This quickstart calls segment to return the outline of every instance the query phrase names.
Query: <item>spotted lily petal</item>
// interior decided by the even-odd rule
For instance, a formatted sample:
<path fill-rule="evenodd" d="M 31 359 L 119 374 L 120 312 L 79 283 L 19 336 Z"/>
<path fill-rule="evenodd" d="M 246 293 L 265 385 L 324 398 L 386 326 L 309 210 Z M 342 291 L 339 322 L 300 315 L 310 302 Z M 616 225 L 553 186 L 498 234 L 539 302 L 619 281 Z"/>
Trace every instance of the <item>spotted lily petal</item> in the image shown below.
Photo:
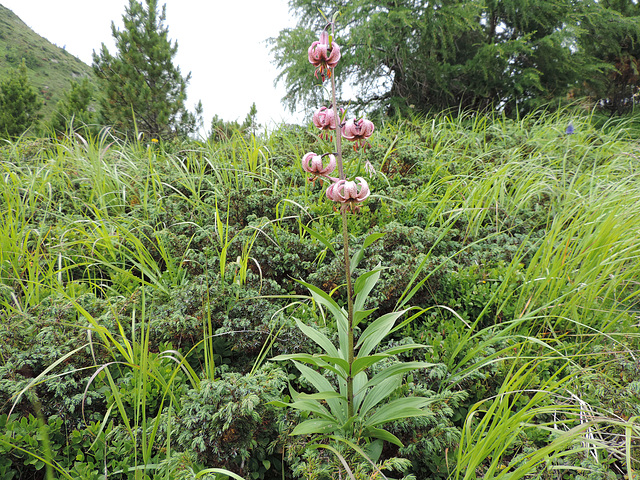
<path fill-rule="evenodd" d="M 325 176 L 333 172 L 336 167 L 336 160 L 335 155 L 331 154 L 327 155 L 318 155 L 314 152 L 309 152 L 303 156 L 301 161 L 303 170 L 314 175 Z M 325 166 L 323 162 L 323 157 L 329 157 L 329 163 Z"/>
<path fill-rule="evenodd" d="M 333 109 L 324 106 L 314 113 L 312 120 L 316 127 L 322 130 L 335 130 L 337 125 L 336 124 L 336 120 Z"/>
<path fill-rule="evenodd" d="M 329 77 L 331 74 L 331 68 L 336 66 L 341 56 L 339 45 L 333 41 L 329 44 L 329 37 L 327 32 L 323 31 L 320 36 L 318 41 L 312 43 L 308 50 L 308 58 L 310 63 L 317 67 L 315 72 L 316 78 L 319 73 L 324 82 L 325 77 L 325 72 Z"/>

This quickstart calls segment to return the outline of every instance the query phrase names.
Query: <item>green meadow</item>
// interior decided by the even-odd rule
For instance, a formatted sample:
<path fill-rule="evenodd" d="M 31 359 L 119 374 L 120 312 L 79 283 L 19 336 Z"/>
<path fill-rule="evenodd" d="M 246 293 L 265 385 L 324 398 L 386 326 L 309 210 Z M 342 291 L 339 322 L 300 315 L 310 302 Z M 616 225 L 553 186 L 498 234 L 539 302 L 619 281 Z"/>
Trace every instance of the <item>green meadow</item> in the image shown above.
<path fill-rule="evenodd" d="M 346 177 L 366 176 L 372 194 L 348 219 L 350 254 L 358 255 L 353 281 L 380 266 L 380 276 L 361 307 L 376 317 L 407 310 L 371 353 L 386 349 L 396 354 L 379 356 L 367 371 L 421 364 L 392 386 L 385 401 L 416 397 L 428 405 L 421 416 L 387 417 L 383 426 L 400 444 L 355 433 L 349 438 L 293 430 L 311 417 L 308 410 L 282 407 L 300 392 L 326 405 L 312 373 L 302 376 L 287 354 L 320 354 L 319 342 L 303 326 L 311 326 L 332 342 L 340 337 L 335 320 L 319 297 L 346 305 L 341 214 L 324 194 L 327 183 L 309 181 L 299 161 L 307 151 L 325 152 L 329 147 L 313 126 L 283 126 L 256 136 L 236 132 L 213 141 L 121 141 L 109 132 L 7 141 L 0 148 L 0 474 L 3 479 L 410 479 L 633 479 L 639 467 L 640 366 L 638 294 L 640 290 L 640 127 L 635 116 L 606 118 L 581 109 L 540 110 L 518 119 L 476 114 L 436 115 L 378 122 L 367 149 L 344 149 Z M 355 419 L 365 423 L 385 407 Z M 365 173 L 367 159 L 377 174 Z"/>

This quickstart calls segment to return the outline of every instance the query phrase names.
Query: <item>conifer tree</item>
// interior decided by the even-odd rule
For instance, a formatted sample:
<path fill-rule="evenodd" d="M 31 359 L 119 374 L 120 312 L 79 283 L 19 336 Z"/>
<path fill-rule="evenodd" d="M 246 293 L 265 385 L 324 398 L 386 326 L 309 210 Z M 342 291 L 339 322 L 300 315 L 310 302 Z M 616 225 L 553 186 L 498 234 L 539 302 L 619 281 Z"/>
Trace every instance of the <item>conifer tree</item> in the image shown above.
<path fill-rule="evenodd" d="M 586 94 L 602 108 L 614 114 L 625 113 L 633 110 L 640 101 L 640 5 L 636 2 L 613 0 L 602 2 L 592 0 L 588 13 L 581 23 L 581 43 L 586 50 L 606 65 L 598 74 L 584 79 L 583 85 L 575 90 L 579 94 Z"/>
<path fill-rule="evenodd" d="M 345 60 L 337 67 L 342 78 L 346 78 L 361 93 L 358 98 L 343 99 L 388 113 L 414 108 L 419 111 L 458 109 L 484 110 L 498 108 L 508 113 L 521 113 L 560 97 L 607 67 L 593 49 L 585 49 L 581 42 L 585 19 L 599 2 L 592 0 L 394 0 L 382 2 L 371 0 L 328 0 L 322 5 L 328 19 L 337 11 L 348 21 L 347 28 L 335 39 L 343 49 Z M 317 2 L 313 0 L 292 0 L 288 3 L 299 18 L 297 27 L 282 31 L 270 41 L 276 64 L 281 71 L 278 80 L 283 80 L 288 91 L 285 100 L 293 109 L 301 104 L 308 107 L 318 104 L 322 89 L 311 89 L 313 79 L 306 74 L 304 46 L 313 40 L 311 32 L 319 31 L 325 26 L 317 23 Z"/>
<path fill-rule="evenodd" d="M 90 128 L 96 124 L 97 118 L 96 112 L 93 105 L 94 101 L 94 88 L 86 77 L 80 81 L 73 81 L 70 89 L 64 93 L 63 99 L 59 101 L 51 120 L 51 126 L 53 130 L 59 133 L 65 133 L 72 127 L 74 130 Z"/>
<path fill-rule="evenodd" d="M 37 93 L 29 81 L 26 64 L 23 58 L 21 65 L 16 69 L 9 73 L 9 76 L 0 82 L 0 136 L 10 138 L 19 136 L 35 124 L 36 124 L 41 117 L 39 111 L 42 105 L 42 101 L 38 97 Z"/>
<path fill-rule="evenodd" d="M 117 54 L 113 57 L 103 43 L 100 53 L 93 53 L 93 68 L 102 85 L 101 113 L 105 124 L 112 125 L 121 132 L 132 137 L 136 132 L 141 132 L 152 138 L 169 137 L 192 132 L 196 126 L 196 117 L 185 109 L 186 90 L 191 74 L 183 77 L 179 68 L 172 63 L 178 48 L 177 42 L 172 43 L 168 36 L 168 29 L 165 25 L 166 15 L 166 5 L 159 10 L 156 0 L 145 0 L 145 5 L 135 0 L 130 0 L 123 16 L 124 27 L 121 32 L 112 21 L 112 34 L 116 42 Z"/>

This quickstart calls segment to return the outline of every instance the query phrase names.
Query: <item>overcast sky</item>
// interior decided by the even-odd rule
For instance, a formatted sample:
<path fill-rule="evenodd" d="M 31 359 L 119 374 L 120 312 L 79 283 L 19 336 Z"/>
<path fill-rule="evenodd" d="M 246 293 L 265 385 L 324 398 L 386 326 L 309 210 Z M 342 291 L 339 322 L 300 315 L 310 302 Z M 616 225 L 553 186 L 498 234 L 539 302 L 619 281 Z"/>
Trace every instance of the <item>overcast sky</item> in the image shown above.
<path fill-rule="evenodd" d="M 227 121 L 244 120 L 253 102 L 257 105 L 259 123 L 272 126 L 283 121 L 298 123 L 304 119 L 302 113 L 292 114 L 279 101 L 285 94 L 282 84 L 274 88 L 274 81 L 277 74 L 265 39 L 276 36 L 281 29 L 295 26 L 295 20 L 289 14 L 286 0 L 158 0 L 159 5 L 166 4 L 166 22 L 171 40 L 178 40 L 178 52 L 174 63 L 179 66 L 183 75 L 192 74 L 188 92 L 187 106 L 192 110 L 198 100 L 203 100 L 205 128 L 209 130 L 211 119 L 215 114 Z M 11 10 L 41 36 L 91 65 L 93 51 L 99 51 L 103 42 L 114 55 L 115 45 L 111 32 L 111 21 L 121 28 L 124 10 L 129 0 L 0 0 L 0 4 Z"/>

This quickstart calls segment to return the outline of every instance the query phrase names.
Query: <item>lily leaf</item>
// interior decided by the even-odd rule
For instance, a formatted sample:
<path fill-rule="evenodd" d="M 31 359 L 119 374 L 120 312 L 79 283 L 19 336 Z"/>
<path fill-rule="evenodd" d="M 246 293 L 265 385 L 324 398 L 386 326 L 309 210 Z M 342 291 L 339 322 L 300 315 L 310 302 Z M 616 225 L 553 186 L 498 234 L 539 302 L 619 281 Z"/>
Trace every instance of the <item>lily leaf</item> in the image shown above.
<path fill-rule="evenodd" d="M 373 243 L 380 238 L 384 236 L 384 233 L 374 233 L 367 236 L 363 242 L 363 246 L 355 252 L 351 259 L 350 263 L 351 271 L 353 272 L 364 257 L 364 253 L 366 249 Z"/>
<path fill-rule="evenodd" d="M 360 373 L 354 374 L 353 383 L 353 388 L 354 392 L 359 392 L 354 394 L 354 411 L 358 411 L 362 402 L 365 398 L 366 390 L 361 389 L 369 380 L 366 372 L 362 371 Z M 346 394 L 346 381 L 344 382 L 344 390 Z M 341 386 L 341 392 L 342 390 L 342 384 Z"/>
<path fill-rule="evenodd" d="M 342 317 L 346 320 L 348 314 L 334 301 L 332 297 L 319 288 L 314 285 L 305 282 L 299 279 L 298 282 L 304 285 L 310 291 L 312 296 L 316 302 L 326 307 L 331 313 L 337 321 Z"/>
<path fill-rule="evenodd" d="M 328 380 L 322 375 L 316 371 L 306 366 L 295 360 L 293 360 L 296 367 L 302 373 L 303 377 L 313 385 L 318 392 L 327 391 L 335 391 Z"/>
<path fill-rule="evenodd" d="M 393 327 L 396 320 L 406 312 L 406 310 L 400 310 L 402 311 L 388 313 L 378 318 L 367 327 L 358 340 L 355 348 L 359 348 L 358 355 L 361 357 L 366 356 L 377 347 Z"/>
<path fill-rule="evenodd" d="M 319 417 L 333 421 L 335 421 L 334 416 L 319 402 L 311 399 L 307 400 L 303 399 L 290 403 L 285 403 L 281 405 L 282 402 L 273 401 L 272 404 L 278 406 L 282 406 L 312 413 Z"/>
<path fill-rule="evenodd" d="M 391 356 L 411 350 L 421 348 L 428 348 L 428 346 L 423 344 L 418 344 L 412 343 L 414 344 L 408 344 L 396 346 L 388 349 L 381 353 Z"/>
<path fill-rule="evenodd" d="M 312 369 L 294 360 L 294 364 L 302 374 L 306 380 L 310 382 L 315 387 L 318 392 L 336 392 L 328 380 L 324 376 Z M 340 422 L 344 423 L 346 420 L 347 409 L 346 408 L 346 403 L 337 397 L 327 398 L 327 402 L 333 414 Z"/>
<path fill-rule="evenodd" d="M 354 313 L 354 326 L 357 325 L 377 310 L 377 308 L 373 308 L 375 309 L 365 310 L 355 310 Z"/>
<path fill-rule="evenodd" d="M 400 440 L 396 436 L 385 430 L 378 428 L 372 427 L 368 427 L 370 428 L 365 429 L 364 434 L 366 436 L 380 439 L 401 447 L 404 446 Z"/>
<path fill-rule="evenodd" d="M 329 240 L 318 232 L 310 227 L 302 224 L 303 229 L 327 248 L 336 256 L 338 256 L 337 252 Z"/>
<path fill-rule="evenodd" d="M 328 391 L 324 392 L 320 392 L 312 394 L 300 393 L 298 397 L 302 400 L 325 400 L 331 398 L 340 398 L 346 400 L 344 396 L 334 391 Z"/>
<path fill-rule="evenodd" d="M 372 427 L 393 421 L 410 417 L 429 415 L 431 412 L 423 409 L 431 402 L 430 399 L 419 397 L 407 397 L 394 400 L 378 408 L 370 417 L 365 420 L 365 426 Z"/>
<path fill-rule="evenodd" d="M 367 368 L 383 359 L 388 358 L 389 355 L 385 354 L 378 354 L 374 355 L 370 355 L 362 358 L 356 358 L 352 365 L 351 371 L 354 376 Z"/>
<path fill-rule="evenodd" d="M 371 389 L 367 394 L 363 402 L 359 412 L 360 416 L 365 416 L 369 411 L 383 400 L 387 398 L 402 385 L 402 378 L 399 376 L 392 377 L 388 378 Z"/>
<path fill-rule="evenodd" d="M 292 360 L 302 362 L 316 366 L 323 369 L 327 369 L 344 378 L 348 369 L 348 363 L 339 357 L 331 357 L 320 355 L 315 355 L 298 353 L 296 354 L 285 354 L 276 356 L 271 360 L 277 361 Z M 330 363 L 335 363 L 336 363 L 335 360 L 341 361 L 340 367 L 343 367 L 342 371 Z M 328 363 L 325 359 L 329 359 L 333 362 Z M 346 370 L 343 369 L 346 366 Z"/>
<path fill-rule="evenodd" d="M 354 287 L 354 292 L 355 296 L 354 301 L 354 311 L 359 311 L 363 310 L 366 301 L 370 293 L 379 279 L 382 269 L 379 264 L 376 268 L 359 276 L 355 282 Z"/>
<path fill-rule="evenodd" d="M 338 357 L 338 353 L 335 347 L 331 341 L 323 334 L 314 328 L 305 324 L 301 320 L 296 319 L 296 323 L 298 327 L 306 336 L 312 340 L 317 344 L 329 355 L 334 357 Z"/>
<path fill-rule="evenodd" d="M 324 434 L 337 431 L 339 428 L 338 424 L 333 421 L 325 419 L 309 419 L 297 425 L 294 429 L 291 435 L 299 435 L 320 434 Z"/>
<path fill-rule="evenodd" d="M 319 357 L 328 364 L 333 364 L 342 369 L 341 371 L 338 370 L 329 366 L 324 368 L 328 368 L 338 375 L 344 378 L 348 375 L 349 370 L 349 366 L 348 361 L 340 357 L 333 357 L 326 355 L 320 355 Z"/>
<path fill-rule="evenodd" d="M 432 367 L 434 364 L 426 362 L 402 362 L 390 366 L 379 372 L 371 378 L 363 388 L 366 388 L 374 386 L 391 377 L 399 375 L 422 368 Z"/>

